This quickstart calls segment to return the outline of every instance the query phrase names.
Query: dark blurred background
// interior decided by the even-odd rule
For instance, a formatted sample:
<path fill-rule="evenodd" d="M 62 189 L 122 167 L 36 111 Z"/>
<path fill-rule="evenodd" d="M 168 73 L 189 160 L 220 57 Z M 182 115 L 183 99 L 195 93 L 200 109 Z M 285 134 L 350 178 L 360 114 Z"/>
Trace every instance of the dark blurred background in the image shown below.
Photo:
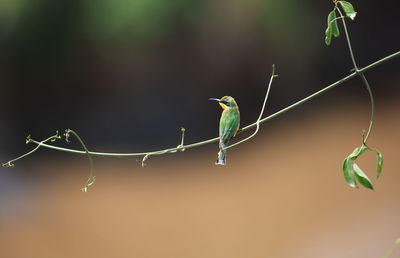
<path fill-rule="evenodd" d="M 22 150 L 18 143 L 29 133 L 40 139 L 57 129 L 74 128 L 81 134 L 90 146 L 107 149 L 112 147 L 130 150 L 152 149 L 175 143 L 179 137 L 179 127 L 186 127 L 188 140 L 194 141 L 215 136 L 219 111 L 207 98 L 228 95 L 235 96 L 241 106 L 243 126 L 253 121 L 260 109 L 271 65 L 276 64 L 280 78 L 274 84 L 268 106 L 270 113 L 286 106 L 348 74 L 351 64 L 344 38 L 334 39 L 330 48 L 323 43 L 327 12 L 333 7 L 330 1 L 271 1 L 267 0 L 235 1 L 140 0 L 92 1 L 73 0 L 65 1 L 38 0 L 33 2 L 21 0 L 15 1 L 2 0 L 0 8 L 0 36 L 2 104 L 1 111 L 1 146 L 6 146 L 7 154 Z M 365 65 L 397 50 L 399 46 L 399 36 L 396 32 L 398 5 L 390 1 L 353 2 L 359 14 L 356 20 L 348 23 L 359 65 Z M 398 60 L 375 70 L 372 76 L 384 80 L 398 71 Z M 328 94 L 339 96 L 353 94 L 367 100 L 360 86 L 344 91 L 333 91 Z M 393 89 L 374 86 L 374 92 L 392 95 Z"/>
<path fill-rule="evenodd" d="M 331 1 L 257 0 L 100 0 L 96 1 L 80 0 L 0 0 L 0 81 L 2 97 L 0 107 L 0 160 L 4 162 L 30 149 L 34 145 L 24 145 L 24 139 L 29 133 L 38 141 L 67 128 L 76 130 L 91 150 L 115 152 L 150 151 L 178 145 L 181 126 L 186 128 L 186 143 L 217 137 L 220 108 L 208 100 L 209 97 L 234 96 L 240 105 L 243 126 L 255 121 L 261 107 L 272 65 L 276 65 L 279 76 L 273 83 L 266 114 L 275 112 L 349 74 L 352 66 L 343 33 L 328 48 L 324 42 L 327 15 L 333 7 Z M 181 226 L 181 219 L 189 220 L 201 228 L 206 224 L 197 213 L 216 213 L 216 218 L 225 219 L 225 211 L 220 210 L 218 200 L 200 198 L 199 188 L 206 192 L 225 193 L 220 202 L 231 201 L 230 189 L 243 206 L 232 204 L 242 211 L 248 209 L 248 196 L 256 197 L 272 210 L 276 209 L 274 200 L 258 194 L 250 195 L 243 186 L 237 194 L 233 189 L 243 180 L 250 184 L 270 180 L 271 170 L 283 177 L 270 186 L 276 190 L 273 195 L 295 203 L 285 185 L 295 174 L 298 180 L 311 180 L 310 165 L 320 162 L 323 175 L 336 176 L 329 180 L 322 177 L 315 178 L 315 184 L 337 185 L 337 195 L 346 198 L 355 192 L 345 186 L 340 170 L 342 158 L 360 143 L 360 132 L 368 126 L 370 109 L 368 96 L 359 79 L 353 79 L 340 87 L 278 118 L 263 126 L 257 139 L 231 152 L 227 168 L 216 169 L 213 165 L 217 150 L 217 144 L 197 148 L 177 155 L 150 158 L 148 167 L 142 170 L 136 160 L 105 159 L 95 160 L 99 181 L 88 195 L 74 194 L 87 172 L 85 157 L 44 150 L 16 163 L 16 169 L 0 169 L 0 222 L 0 239 L 7 239 L 14 226 L 1 230 L 6 222 L 26 225 L 11 240 L 4 257 L 27 257 L 22 253 L 14 253 L 13 245 L 25 237 L 25 228 L 31 228 L 32 234 L 24 240 L 39 239 L 31 249 L 29 257 L 76 257 L 85 247 L 69 248 L 62 236 L 68 235 L 68 221 L 80 221 L 78 208 L 84 210 L 87 221 L 97 215 L 96 209 L 89 209 L 85 201 L 91 199 L 91 206 L 104 197 L 112 209 L 127 213 L 125 205 L 133 205 L 129 212 L 136 213 L 139 204 L 144 220 L 151 214 L 167 212 Z M 399 50 L 400 42 L 398 15 L 400 4 L 396 1 L 354 1 L 353 5 L 358 13 L 356 20 L 347 22 L 358 63 L 361 67 Z M 196 245 L 181 254 L 172 252 L 170 257 L 267 257 L 301 257 L 287 251 L 285 236 L 292 233 L 289 227 L 282 233 L 279 227 L 264 231 L 283 236 L 268 252 L 262 248 L 263 230 L 251 229 L 238 222 L 257 220 L 258 213 L 250 208 L 249 216 L 227 224 L 225 228 L 183 233 L 197 243 L 215 231 L 223 237 L 241 235 L 241 230 L 225 231 L 240 224 L 249 235 L 244 239 L 224 240 L 227 247 L 240 242 L 241 252 L 207 251 L 219 248 L 217 243 L 208 245 L 205 250 Z M 386 155 L 396 159 L 400 87 L 399 58 L 366 73 L 377 99 L 377 128 L 370 138 L 378 149 L 387 144 Z M 136 252 L 126 246 L 118 246 L 102 228 L 108 221 L 94 222 L 86 234 L 100 231 L 104 238 L 86 235 L 109 244 L 109 253 L 120 250 L 123 255 L 113 257 L 169 257 L 150 252 Z M 305 210 L 286 210 L 289 220 L 300 217 L 307 221 L 310 210 L 319 209 L 307 206 L 310 196 L 315 197 L 328 189 L 319 188 L 304 195 Z M 127 228 L 122 238 L 140 239 L 140 235 L 147 231 L 160 236 L 167 225 L 176 225 L 159 217 L 156 226 L 135 236 L 137 230 Z M 42 227 L 47 237 L 37 238 L 36 232 L 44 220 L 51 220 L 60 215 L 65 215 L 65 220 Z M 373 257 L 382 253 L 396 234 L 382 230 L 386 237 Z M 204 205 L 188 213 L 173 213 L 197 200 Z M 295 154 L 298 163 L 276 162 L 298 148 Z M 342 253 L 327 255 L 323 245 L 321 252 L 327 257 L 368 257 L 363 253 L 346 256 Z M 57 247 L 47 254 L 34 248 L 38 246 L 44 250 L 50 238 Z M 166 250 L 161 238 L 157 243 L 141 242 L 160 250 Z M 57 207 L 68 200 L 73 212 Z M 313 231 L 303 239 L 319 238 L 319 233 Z M 316 207 L 325 207 L 324 199 L 316 199 Z M 163 194 L 172 205 L 167 207 L 161 202 Z M 147 210 L 146 202 L 162 203 Z M 53 205 L 53 209 L 42 215 L 39 207 L 45 209 Z M 125 223 L 129 218 L 114 216 L 115 220 Z M 242 172 L 260 171 L 246 178 Z M 228 189 L 224 189 L 224 178 L 229 176 Z M 254 249 L 253 235 L 261 245 Z M 176 196 L 189 196 L 179 203 Z M 309 186 L 300 185 L 298 190 L 306 191 Z M 373 172 L 373 161 L 365 161 Z M 174 236 L 173 227 L 170 231 L 166 237 Z M 75 141 L 68 146 L 79 148 Z M 125 194 L 126 203 L 118 199 Z M 306 257 L 323 257 L 308 253 Z M 85 224 L 78 227 L 86 232 Z M 388 197 L 381 192 L 382 201 Z M 294 235 L 290 247 L 296 243 Z M 348 207 L 355 204 L 349 199 Z M 187 187 L 194 184 L 197 190 Z M 400 217 L 398 205 L 395 210 Z M 251 249 L 251 256 L 245 255 Z"/>

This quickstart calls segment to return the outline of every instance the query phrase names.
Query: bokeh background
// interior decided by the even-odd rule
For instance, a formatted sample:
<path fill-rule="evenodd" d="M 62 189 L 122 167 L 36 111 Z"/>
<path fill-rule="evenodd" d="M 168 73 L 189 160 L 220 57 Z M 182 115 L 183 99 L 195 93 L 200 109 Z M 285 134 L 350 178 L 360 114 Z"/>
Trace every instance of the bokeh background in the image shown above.
<path fill-rule="evenodd" d="M 361 142 L 361 131 L 368 127 L 370 111 L 367 93 L 359 79 L 354 79 L 306 104 L 262 125 L 260 133 L 251 141 L 230 150 L 226 167 L 214 167 L 218 144 L 212 144 L 172 155 L 150 157 L 144 169 L 136 159 L 95 158 L 96 183 L 86 195 L 78 191 L 86 179 L 88 169 L 86 157 L 43 149 L 16 163 L 16 168 L 0 169 L 0 257 L 311 257 L 381 257 L 400 234 L 400 180 L 398 159 L 400 95 L 399 59 L 395 59 L 366 73 L 377 99 L 376 124 L 369 143 L 383 152 L 385 161 L 382 177 L 375 181 L 375 156 L 368 152 L 359 162 L 374 183 L 376 190 L 352 189 L 346 185 L 341 172 L 341 161 Z M 0 0 L 0 83 L 2 97 L 0 103 L 0 160 L 4 162 L 34 148 L 23 143 L 29 133 L 36 139 L 43 139 L 68 127 L 76 130 L 91 150 L 113 152 L 150 151 L 178 145 L 181 126 L 186 128 L 186 143 L 217 137 L 220 108 L 209 97 L 234 96 L 239 103 L 243 126 L 255 121 L 261 107 L 272 64 L 276 64 L 279 76 L 273 83 L 265 114 L 271 114 L 347 75 L 352 67 L 344 37 L 335 38 L 328 48 L 324 43 L 326 17 L 332 6 L 331 1 L 257 0 L 94 0 Z M 358 65 L 363 66 L 399 50 L 398 17 L 399 3 L 395 1 L 363 1 L 353 0 L 358 16 L 348 24 Z M 61 146 L 80 148 L 74 140 L 70 145 L 60 142 Z M 392 257 L 400 257 L 399 249 Z"/>

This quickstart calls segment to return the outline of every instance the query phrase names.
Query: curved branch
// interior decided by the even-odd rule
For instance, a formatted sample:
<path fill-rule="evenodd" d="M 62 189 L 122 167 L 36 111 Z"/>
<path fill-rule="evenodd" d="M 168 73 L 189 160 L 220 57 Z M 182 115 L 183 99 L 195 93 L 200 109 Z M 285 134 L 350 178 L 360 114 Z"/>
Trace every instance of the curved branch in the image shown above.
<path fill-rule="evenodd" d="M 372 130 L 374 124 L 375 110 L 375 103 L 371 88 L 368 81 L 365 76 L 363 70 L 358 68 L 353 51 L 349 34 L 347 28 L 345 20 L 345 18 L 342 18 L 342 22 L 344 29 L 345 34 L 351 58 L 355 71 L 361 78 L 368 92 L 370 100 L 371 106 L 371 112 L 369 128 L 368 128 L 367 132 L 363 138 L 363 143 L 364 145 L 367 141 L 369 137 Z M 343 17 L 339 7 L 337 9 L 339 13 L 342 17 Z"/>
<path fill-rule="evenodd" d="M 357 76 L 361 72 L 365 72 L 385 62 L 400 56 L 400 50 L 394 53 L 385 57 L 362 68 L 337 81 L 314 93 L 287 107 L 258 121 L 244 127 L 239 130 L 238 133 L 246 131 L 260 124 L 270 120 L 294 108 L 307 102 L 345 82 Z M 30 142 L 32 142 L 43 147 L 55 150 L 78 154 L 89 154 L 93 156 L 98 156 L 129 157 L 141 157 L 153 155 L 159 155 L 179 151 L 204 145 L 218 141 L 220 137 L 216 137 L 207 140 L 194 143 L 186 145 L 180 145 L 177 147 L 168 148 L 163 150 L 146 152 L 134 153 L 112 153 L 94 152 L 88 151 L 88 152 L 72 149 L 64 148 L 48 144 L 31 139 Z"/>
<path fill-rule="evenodd" d="M 89 151 L 84 143 L 78 134 L 74 131 L 70 129 L 67 129 L 65 132 L 64 136 L 65 136 L 67 142 L 69 142 L 70 133 L 71 133 L 77 138 L 79 142 L 82 146 L 83 147 L 88 158 L 90 171 L 89 173 L 89 177 L 83 188 L 81 188 L 82 193 L 83 192 L 87 192 L 88 188 L 89 187 L 94 184 L 96 178 L 93 174 L 93 160 L 91 155 Z"/>
<path fill-rule="evenodd" d="M 256 130 L 249 136 L 233 144 L 232 144 L 225 148 L 226 149 L 228 149 L 238 145 L 250 139 L 256 135 L 258 133 L 261 119 L 265 109 L 266 104 L 269 94 L 273 79 L 276 77 L 278 77 L 279 76 L 275 74 L 275 65 L 272 65 L 272 71 L 266 94 L 264 100 L 262 108 L 258 118 L 256 122 L 255 121 L 256 126 Z"/>
<path fill-rule="evenodd" d="M 14 165 L 13 163 L 16 161 L 32 154 L 36 151 L 42 146 L 46 145 L 48 145 L 44 143 L 50 141 L 54 142 L 56 139 L 60 139 L 61 138 L 59 135 L 58 131 L 56 131 L 56 135 L 54 135 L 40 142 L 38 142 L 32 139 L 30 135 L 27 136 L 26 140 L 26 144 L 33 142 L 38 145 L 35 148 L 28 152 L 14 159 L 2 164 L 3 167 L 13 167 Z"/>

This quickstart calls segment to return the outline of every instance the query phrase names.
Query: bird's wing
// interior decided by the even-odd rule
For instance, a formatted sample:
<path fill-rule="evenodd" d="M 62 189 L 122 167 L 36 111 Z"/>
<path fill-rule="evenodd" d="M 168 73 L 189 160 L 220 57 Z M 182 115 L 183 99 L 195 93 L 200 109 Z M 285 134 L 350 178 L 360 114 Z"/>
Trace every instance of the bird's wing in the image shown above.
<path fill-rule="evenodd" d="M 237 117 L 233 116 L 227 116 L 222 123 L 221 121 L 220 130 L 220 135 L 221 139 L 220 139 L 223 143 L 228 144 L 229 141 L 233 138 L 236 133 L 238 129 L 239 124 L 239 120 Z"/>

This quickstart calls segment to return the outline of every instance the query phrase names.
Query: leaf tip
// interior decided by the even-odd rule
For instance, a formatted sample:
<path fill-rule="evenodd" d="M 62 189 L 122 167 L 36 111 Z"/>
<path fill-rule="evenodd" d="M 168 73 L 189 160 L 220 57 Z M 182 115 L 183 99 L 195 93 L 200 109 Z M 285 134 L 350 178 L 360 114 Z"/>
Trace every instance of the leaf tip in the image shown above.
<path fill-rule="evenodd" d="M 383 164 L 383 156 L 381 152 L 377 151 L 377 178 L 379 178 L 382 172 Z"/>
<path fill-rule="evenodd" d="M 331 41 L 331 37 L 326 36 L 325 39 L 325 44 L 328 46 L 330 46 Z"/>

